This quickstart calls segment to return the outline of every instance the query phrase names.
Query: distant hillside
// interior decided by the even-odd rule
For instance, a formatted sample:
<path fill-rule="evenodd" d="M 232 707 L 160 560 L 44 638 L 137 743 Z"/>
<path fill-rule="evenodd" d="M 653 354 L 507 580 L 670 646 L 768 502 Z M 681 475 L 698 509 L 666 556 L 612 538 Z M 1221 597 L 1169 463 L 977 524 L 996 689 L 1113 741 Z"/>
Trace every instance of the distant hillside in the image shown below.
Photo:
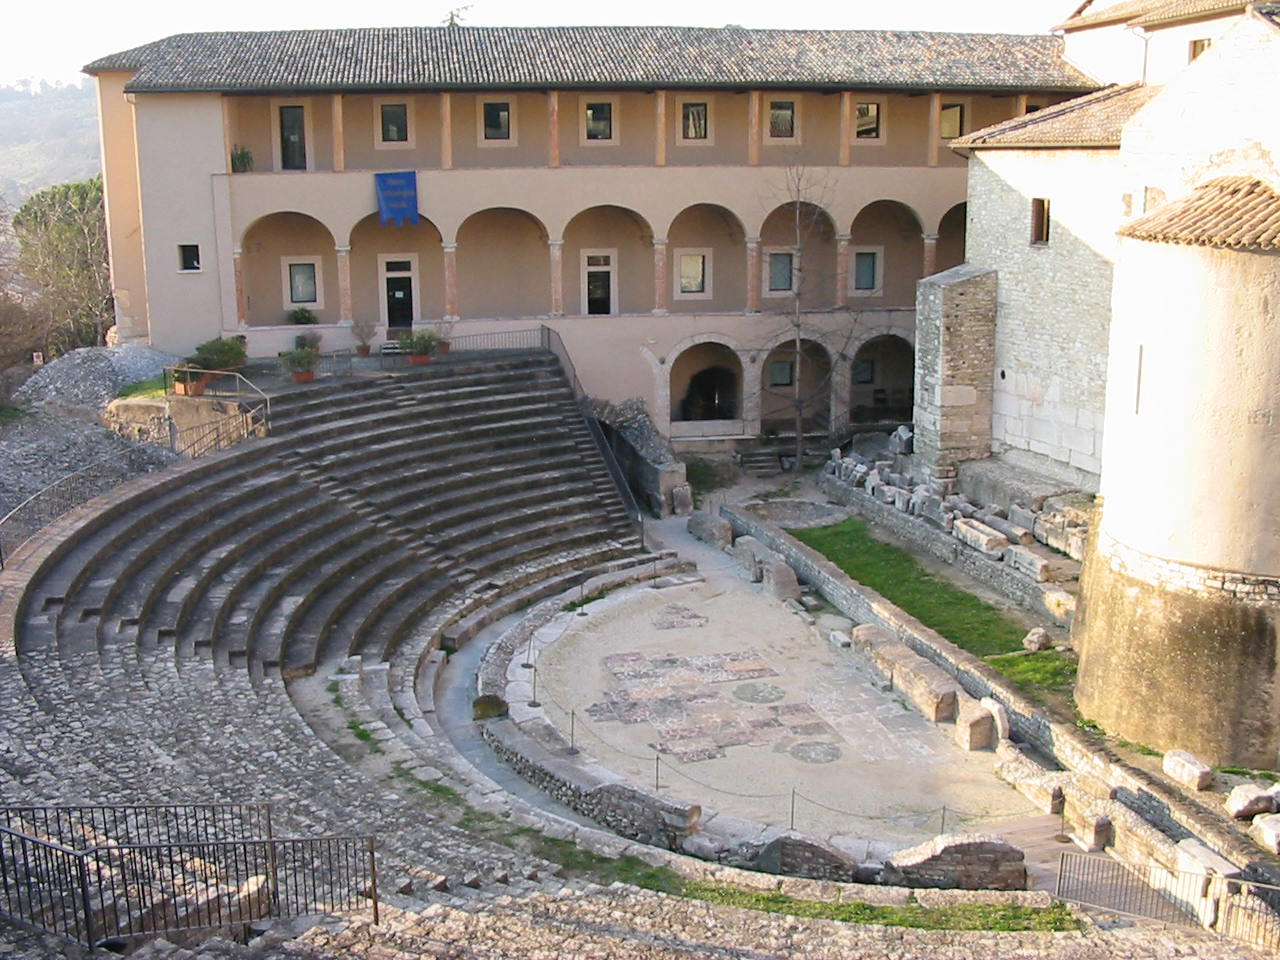
<path fill-rule="evenodd" d="M 36 84 L 0 87 L 0 198 L 14 208 L 33 193 L 52 184 L 86 179 L 99 171 L 99 155 L 95 92 L 91 80 L 79 86 Z"/>

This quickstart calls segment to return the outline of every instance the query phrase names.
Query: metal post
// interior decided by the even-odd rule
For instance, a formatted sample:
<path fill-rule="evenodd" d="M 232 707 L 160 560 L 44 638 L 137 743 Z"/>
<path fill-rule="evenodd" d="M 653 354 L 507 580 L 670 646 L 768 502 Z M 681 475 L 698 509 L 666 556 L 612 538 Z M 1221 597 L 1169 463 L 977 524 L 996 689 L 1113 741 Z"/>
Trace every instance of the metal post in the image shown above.
<path fill-rule="evenodd" d="M 570 755 L 575 755 L 579 752 L 576 747 L 576 711 L 571 710 L 570 718 L 571 726 L 570 746 L 567 752 Z"/>
<path fill-rule="evenodd" d="M 366 839 L 370 873 L 370 890 L 373 906 L 373 922 L 376 926 L 380 922 L 379 911 L 379 904 L 377 888 L 377 870 L 374 852 L 375 838 L 371 836 Z"/>
<path fill-rule="evenodd" d="M 790 811 L 790 829 L 795 830 L 796 789 L 792 786 L 791 790 Z"/>
<path fill-rule="evenodd" d="M 944 805 L 941 810 L 941 819 L 940 834 L 945 834 L 946 820 L 946 808 Z"/>
<path fill-rule="evenodd" d="M 537 699 L 537 694 L 536 690 L 537 684 L 537 673 L 536 666 L 534 666 L 532 675 L 532 698 L 527 702 L 529 706 L 535 708 L 541 707 L 541 703 Z"/>
<path fill-rule="evenodd" d="M 524 669 L 529 669 L 533 668 L 532 653 L 532 646 L 533 632 L 531 631 L 529 635 L 527 643 L 525 660 L 521 665 Z"/>
<path fill-rule="evenodd" d="M 659 754 L 655 753 L 655 791 L 660 790 L 659 773 L 659 768 L 660 758 Z"/>
<path fill-rule="evenodd" d="M 268 867 L 272 915 L 279 915 L 279 891 L 278 862 L 271 818 L 271 809 L 269 804 L 263 804 L 264 824 L 267 842 L 268 860 Z"/>
<path fill-rule="evenodd" d="M 84 916 L 85 938 L 85 944 L 92 950 L 94 943 L 94 939 L 92 923 L 92 913 L 90 899 L 88 870 L 85 853 L 77 854 L 81 902 Z"/>

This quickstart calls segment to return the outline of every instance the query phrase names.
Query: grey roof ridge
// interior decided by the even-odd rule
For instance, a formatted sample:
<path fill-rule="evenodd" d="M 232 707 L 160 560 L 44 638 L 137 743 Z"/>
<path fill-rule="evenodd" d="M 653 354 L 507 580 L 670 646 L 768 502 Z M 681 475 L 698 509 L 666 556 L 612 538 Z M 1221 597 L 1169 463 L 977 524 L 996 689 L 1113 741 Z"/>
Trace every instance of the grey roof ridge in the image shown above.
<path fill-rule="evenodd" d="M 1060 141 L 1046 142 L 1042 144 L 1026 141 L 1009 143 L 980 141 L 975 138 L 1024 130 L 1065 115 L 1129 93 L 1144 86 L 1140 81 L 1122 85 L 1112 85 L 1054 105 L 974 131 L 950 142 L 951 148 L 968 149 L 1014 148 L 1024 149 L 1042 147 L 1066 148 L 1119 147 L 1118 142 L 1074 142 L 1067 144 Z"/>

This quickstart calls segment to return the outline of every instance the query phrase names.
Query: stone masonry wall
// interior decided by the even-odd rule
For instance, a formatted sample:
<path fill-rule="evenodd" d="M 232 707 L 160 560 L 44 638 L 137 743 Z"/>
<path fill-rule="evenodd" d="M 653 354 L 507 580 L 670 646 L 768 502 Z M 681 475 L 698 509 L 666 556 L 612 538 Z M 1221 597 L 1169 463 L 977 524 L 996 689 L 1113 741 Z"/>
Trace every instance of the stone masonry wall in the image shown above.
<path fill-rule="evenodd" d="M 992 371 L 996 318 L 996 275 L 994 271 L 965 264 L 919 281 L 917 292 L 916 370 L 914 422 L 915 450 L 926 470 L 934 477 L 954 477 L 957 462 L 991 455 Z"/>

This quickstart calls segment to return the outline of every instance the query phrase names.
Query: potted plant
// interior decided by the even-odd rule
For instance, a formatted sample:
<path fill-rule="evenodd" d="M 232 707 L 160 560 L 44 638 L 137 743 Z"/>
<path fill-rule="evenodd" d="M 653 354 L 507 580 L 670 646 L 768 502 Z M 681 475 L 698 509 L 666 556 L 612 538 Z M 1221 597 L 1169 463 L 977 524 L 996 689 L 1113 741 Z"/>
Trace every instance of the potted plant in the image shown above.
<path fill-rule="evenodd" d="M 235 144 L 230 153 L 231 169 L 232 173 L 251 172 L 254 167 L 254 157 L 251 149 L 245 145 Z"/>
<path fill-rule="evenodd" d="M 178 395 L 193 396 L 202 396 L 208 382 L 213 376 L 202 368 L 200 358 L 196 356 L 187 357 L 184 366 L 174 369 L 173 376 L 173 392 Z"/>
<path fill-rule="evenodd" d="M 433 332 L 426 330 L 400 334 L 397 341 L 403 352 L 408 355 L 411 364 L 416 365 L 427 363 L 439 345 L 439 337 Z"/>
<path fill-rule="evenodd" d="M 238 338 L 218 338 L 199 344 L 196 349 L 195 359 L 202 368 L 212 371 L 235 369 L 243 365 L 246 359 L 246 344 Z"/>
<path fill-rule="evenodd" d="M 291 374 L 295 383 L 306 383 L 314 380 L 315 374 L 314 369 L 318 360 L 318 353 L 315 349 L 308 347 L 301 347 L 286 352 L 281 355 L 281 362 L 284 369 Z"/>
<path fill-rule="evenodd" d="M 356 350 L 357 354 L 362 357 L 369 357 L 371 350 L 371 342 L 378 332 L 379 326 L 376 322 L 368 319 L 362 319 L 352 322 L 351 332 L 357 341 Z"/>
<path fill-rule="evenodd" d="M 318 323 L 318 317 L 314 311 L 304 306 L 300 306 L 290 311 L 286 318 L 289 323 L 296 325 L 314 325 Z M 295 350 L 309 347 L 318 348 L 319 334 L 300 334 L 295 337 Z M 314 343 L 310 342 L 311 338 L 315 339 Z"/>

